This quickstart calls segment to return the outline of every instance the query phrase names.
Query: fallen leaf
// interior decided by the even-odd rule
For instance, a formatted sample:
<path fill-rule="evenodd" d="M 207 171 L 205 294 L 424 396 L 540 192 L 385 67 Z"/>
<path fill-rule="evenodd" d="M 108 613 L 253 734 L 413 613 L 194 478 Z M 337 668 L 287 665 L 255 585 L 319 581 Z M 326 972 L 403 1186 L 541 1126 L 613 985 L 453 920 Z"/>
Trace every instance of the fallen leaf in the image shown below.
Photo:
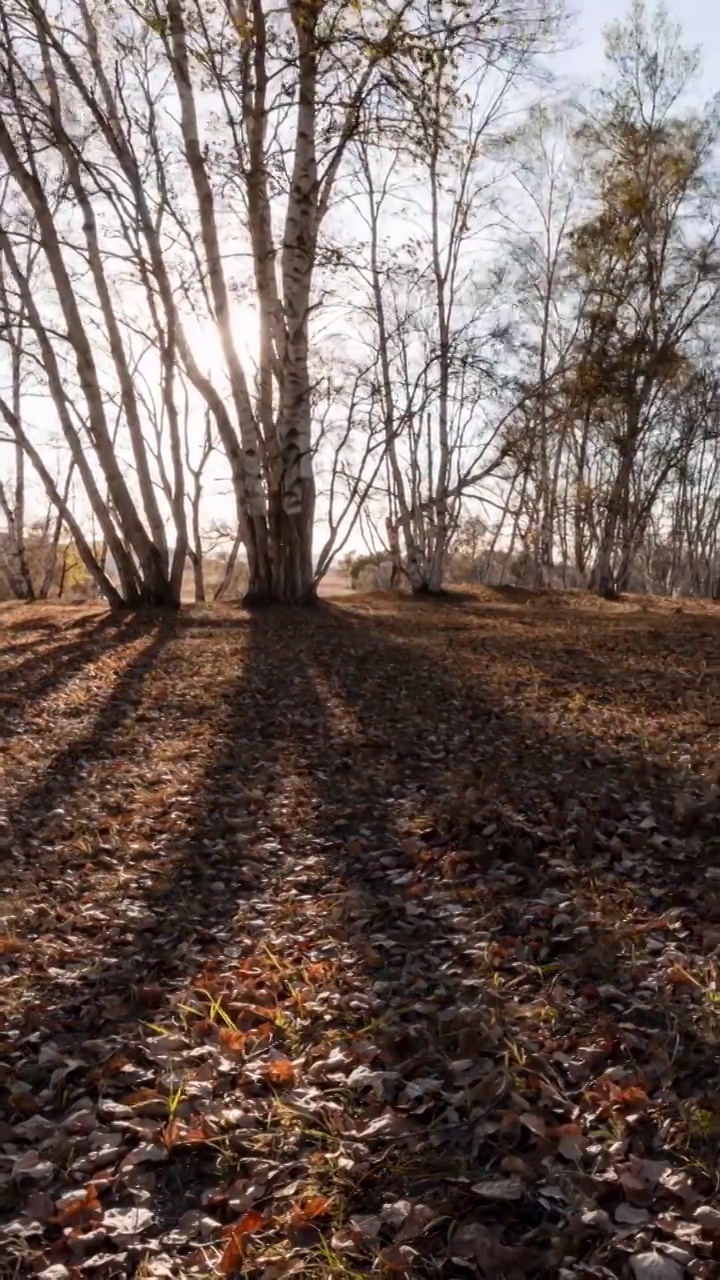
<path fill-rule="evenodd" d="M 35 1221 L 48 1223 L 56 1218 L 56 1205 L 49 1193 L 46 1191 L 34 1190 L 28 1198 L 24 1207 L 25 1216 Z"/>
<path fill-rule="evenodd" d="M 183 1144 L 205 1143 L 214 1135 L 211 1126 L 205 1117 L 199 1117 L 197 1124 L 184 1124 L 173 1117 L 163 1128 L 159 1136 L 160 1142 L 168 1148 Z"/>
<path fill-rule="evenodd" d="M 331 1213 L 333 1208 L 333 1202 L 330 1198 L 318 1195 L 304 1199 L 297 1205 L 292 1208 L 288 1217 L 288 1224 L 294 1227 L 302 1226 L 308 1222 Z"/>
<path fill-rule="evenodd" d="M 614 1215 L 616 1222 L 629 1225 L 640 1225 L 649 1221 L 650 1215 L 646 1210 L 635 1206 L 623 1203 L 616 1208 Z"/>
<path fill-rule="evenodd" d="M 580 1133 L 565 1133 L 560 1138 L 558 1145 L 558 1154 L 565 1159 L 576 1162 L 580 1161 L 588 1144 L 586 1138 Z"/>
<path fill-rule="evenodd" d="M 226 1229 L 227 1241 L 218 1265 L 219 1272 L 224 1275 L 230 1275 L 238 1269 L 244 1257 L 246 1238 L 256 1232 L 262 1225 L 264 1221 L 264 1215 L 258 1211 L 249 1209 L 237 1223 Z"/>
<path fill-rule="evenodd" d="M 291 1085 L 295 1083 L 296 1076 L 295 1069 L 291 1061 L 286 1058 L 277 1058 L 268 1063 L 266 1069 L 266 1076 L 273 1084 L 282 1085 Z"/>
<path fill-rule="evenodd" d="M 630 1258 L 630 1264 L 635 1280 L 683 1280 L 684 1269 L 666 1255 L 649 1251 L 637 1254 Z"/>
<path fill-rule="evenodd" d="M 383 1249 L 378 1256 L 378 1262 L 393 1273 L 404 1274 L 410 1273 L 418 1257 L 418 1253 L 407 1244 L 393 1244 Z"/>
<path fill-rule="evenodd" d="M 37 1151 L 33 1150 L 15 1158 L 12 1167 L 12 1177 L 16 1179 L 27 1178 L 34 1181 L 45 1182 L 52 1178 L 55 1169 L 50 1161 L 42 1159 Z"/>
<path fill-rule="evenodd" d="M 467 1222 L 456 1227 L 451 1233 L 450 1242 L 451 1256 L 462 1260 L 469 1259 L 479 1260 L 486 1256 L 491 1242 L 491 1237 L 487 1227 L 480 1223 L 474 1222 Z"/>
<path fill-rule="evenodd" d="M 225 1027 L 221 1027 L 218 1032 L 218 1040 L 223 1049 L 228 1052 L 239 1053 L 243 1053 L 247 1045 L 248 1037 L 246 1033 Z"/>
<path fill-rule="evenodd" d="M 121 1245 L 135 1243 L 141 1235 L 153 1220 L 153 1211 L 143 1206 L 135 1206 L 127 1209 L 117 1208 L 107 1210 L 103 1220 L 103 1228 L 116 1244 Z"/>
<path fill-rule="evenodd" d="M 666 970 L 665 977 L 667 982 L 673 985 L 684 986 L 702 987 L 702 984 L 696 979 L 683 967 L 676 964 Z"/>
<path fill-rule="evenodd" d="M 348 1220 L 347 1229 L 354 1243 L 363 1246 L 372 1245 L 379 1235 L 382 1228 L 382 1222 L 379 1216 L 355 1214 Z"/>
<path fill-rule="evenodd" d="M 102 1206 L 98 1197 L 96 1184 L 90 1183 L 85 1189 L 75 1192 L 70 1192 L 59 1199 L 56 1206 L 58 1223 L 63 1226 L 73 1226 L 95 1219 L 101 1218 L 103 1214 Z"/>
<path fill-rule="evenodd" d="M 472 1185 L 472 1191 L 484 1199 L 492 1201 L 505 1202 L 516 1201 L 522 1199 L 526 1191 L 525 1184 L 516 1178 L 507 1178 L 480 1182 Z"/>
<path fill-rule="evenodd" d="M 664 1162 L 648 1160 L 633 1156 L 628 1162 L 618 1167 L 618 1175 L 622 1186 L 629 1199 L 635 1200 L 640 1199 L 645 1200 L 655 1189 L 663 1175 L 667 1172 L 669 1166 Z"/>
<path fill-rule="evenodd" d="M 720 1210 L 711 1206 L 705 1205 L 695 1209 L 693 1216 L 694 1221 L 701 1226 L 703 1230 L 714 1236 L 720 1236 Z"/>

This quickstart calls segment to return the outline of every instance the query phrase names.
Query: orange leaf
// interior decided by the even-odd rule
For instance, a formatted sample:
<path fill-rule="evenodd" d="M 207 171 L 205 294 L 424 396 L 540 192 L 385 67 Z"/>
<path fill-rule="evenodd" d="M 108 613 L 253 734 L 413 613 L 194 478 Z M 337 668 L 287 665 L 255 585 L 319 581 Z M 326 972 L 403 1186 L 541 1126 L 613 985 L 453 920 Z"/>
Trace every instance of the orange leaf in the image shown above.
<path fill-rule="evenodd" d="M 228 1239 L 218 1266 L 222 1275 L 230 1275 L 237 1269 L 244 1255 L 245 1243 L 245 1238 L 256 1231 L 263 1224 L 263 1214 L 256 1210 L 249 1210 L 234 1226 L 228 1229 Z"/>
<path fill-rule="evenodd" d="M 17 936 L 11 934 L 7 934 L 0 937 L 0 955 L 4 956 L 8 956 L 20 953 L 28 948 L 29 943 Z"/>
<path fill-rule="evenodd" d="M 247 1011 L 259 1017 L 265 1021 L 274 1019 L 276 1015 L 276 1010 L 271 1007 L 252 1004 L 246 1006 Z"/>
<path fill-rule="evenodd" d="M 255 1041 L 269 1039 L 273 1034 L 275 1030 L 275 1024 L 270 1022 L 264 1022 L 257 1027 L 252 1029 L 247 1032 L 247 1037 L 248 1041 Z"/>
<path fill-rule="evenodd" d="M 407 1275 L 411 1274 L 418 1255 L 408 1244 L 393 1244 L 383 1249 L 379 1256 L 379 1260 L 385 1269 Z"/>
<path fill-rule="evenodd" d="M 329 1198 L 320 1195 L 306 1198 L 293 1208 L 288 1216 L 288 1224 L 294 1227 L 299 1227 L 319 1217 L 327 1215 L 332 1211 L 333 1201 Z"/>
<path fill-rule="evenodd" d="M 192 1129 L 188 1129 L 182 1136 L 182 1141 L 186 1143 L 203 1143 L 208 1141 L 210 1135 L 204 1126 L 200 1126 Z"/>
<path fill-rule="evenodd" d="M 166 1147 L 171 1147 L 180 1143 L 191 1143 L 206 1142 L 212 1135 L 211 1127 L 204 1116 L 195 1117 L 198 1122 L 194 1128 L 179 1122 L 175 1117 L 168 1121 L 160 1135 L 160 1140 Z"/>
<path fill-rule="evenodd" d="M 214 1024 L 207 1018 L 202 1018 L 191 1025 L 190 1032 L 193 1036 L 198 1038 L 214 1029 Z"/>
<path fill-rule="evenodd" d="M 269 1062 L 266 1073 L 268 1078 L 274 1083 L 279 1084 L 293 1084 L 295 1081 L 295 1070 L 291 1061 L 286 1058 L 280 1058 Z"/>
<path fill-rule="evenodd" d="M 68 1197 L 64 1203 L 58 1203 L 57 1221 L 64 1226 L 73 1226 L 97 1215 L 102 1216 L 102 1207 L 98 1198 L 96 1186 L 91 1182 L 82 1193 Z"/>
<path fill-rule="evenodd" d="M 247 1037 L 243 1032 L 224 1027 L 219 1030 L 218 1035 L 218 1039 L 223 1048 L 231 1052 L 243 1052 L 246 1044 Z"/>
<path fill-rule="evenodd" d="M 642 1088 L 638 1086 L 630 1086 L 621 1090 L 621 1096 L 620 1100 L 625 1104 L 636 1105 L 642 1105 L 648 1103 L 649 1100 L 647 1092 Z"/>
<path fill-rule="evenodd" d="M 118 1072 L 128 1065 L 130 1061 L 126 1054 L 119 1052 L 115 1052 L 102 1066 L 102 1070 L 103 1074 L 107 1075 Z"/>

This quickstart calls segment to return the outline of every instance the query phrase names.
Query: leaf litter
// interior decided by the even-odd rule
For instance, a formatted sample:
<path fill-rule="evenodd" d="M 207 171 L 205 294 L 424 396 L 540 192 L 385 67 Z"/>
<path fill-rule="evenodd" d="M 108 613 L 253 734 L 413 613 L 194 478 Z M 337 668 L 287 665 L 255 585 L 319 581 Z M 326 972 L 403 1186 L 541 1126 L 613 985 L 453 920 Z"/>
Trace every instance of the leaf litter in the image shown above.
<path fill-rule="evenodd" d="M 714 710 L 719 613 L 715 607 L 607 606 L 568 595 L 546 612 L 540 599 L 481 591 L 460 602 L 430 605 L 363 596 L 304 615 L 194 609 L 171 621 L 152 615 L 116 620 L 94 609 L 26 608 L 0 612 L 0 733 L 2 740 L 0 958 L 0 1275 L 66 1278 L 209 1276 L 623 1277 L 658 1280 L 720 1273 L 720 1224 L 717 1154 L 720 1129 L 720 742 Z"/>

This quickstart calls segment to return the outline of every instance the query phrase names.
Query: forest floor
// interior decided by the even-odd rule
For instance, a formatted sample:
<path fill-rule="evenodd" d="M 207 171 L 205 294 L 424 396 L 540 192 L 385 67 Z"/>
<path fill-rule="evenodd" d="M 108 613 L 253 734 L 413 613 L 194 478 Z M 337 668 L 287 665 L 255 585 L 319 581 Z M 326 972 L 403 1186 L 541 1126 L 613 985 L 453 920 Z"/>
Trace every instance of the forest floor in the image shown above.
<path fill-rule="evenodd" d="M 630 1277 L 658 1280 L 720 1276 L 720 803 L 720 608 L 633 600 L 609 606 L 579 596 L 483 591 L 440 604 L 395 602 L 380 595 L 330 601 L 311 614 L 191 608 L 172 621 L 153 616 L 114 619 L 97 609 L 5 606 L 0 611 L 0 1271 L 3 1277 L 285 1277 Z"/>

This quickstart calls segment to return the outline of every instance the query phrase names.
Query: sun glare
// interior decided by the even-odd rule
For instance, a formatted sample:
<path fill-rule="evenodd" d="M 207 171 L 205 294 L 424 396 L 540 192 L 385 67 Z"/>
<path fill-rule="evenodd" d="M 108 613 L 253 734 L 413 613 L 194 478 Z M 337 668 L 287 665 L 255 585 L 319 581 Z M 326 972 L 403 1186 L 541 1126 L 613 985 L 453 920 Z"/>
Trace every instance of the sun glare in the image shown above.
<path fill-rule="evenodd" d="M 217 326 L 211 318 L 194 314 L 183 317 L 183 324 L 198 363 L 211 377 L 221 375 L 226 369 L 226 363 Z M 247 304 L 231 303 L 231 329 L 234 345 L 246 373 L 251 374 L 257 355 L 258 324 L 254 309 Z"/>

